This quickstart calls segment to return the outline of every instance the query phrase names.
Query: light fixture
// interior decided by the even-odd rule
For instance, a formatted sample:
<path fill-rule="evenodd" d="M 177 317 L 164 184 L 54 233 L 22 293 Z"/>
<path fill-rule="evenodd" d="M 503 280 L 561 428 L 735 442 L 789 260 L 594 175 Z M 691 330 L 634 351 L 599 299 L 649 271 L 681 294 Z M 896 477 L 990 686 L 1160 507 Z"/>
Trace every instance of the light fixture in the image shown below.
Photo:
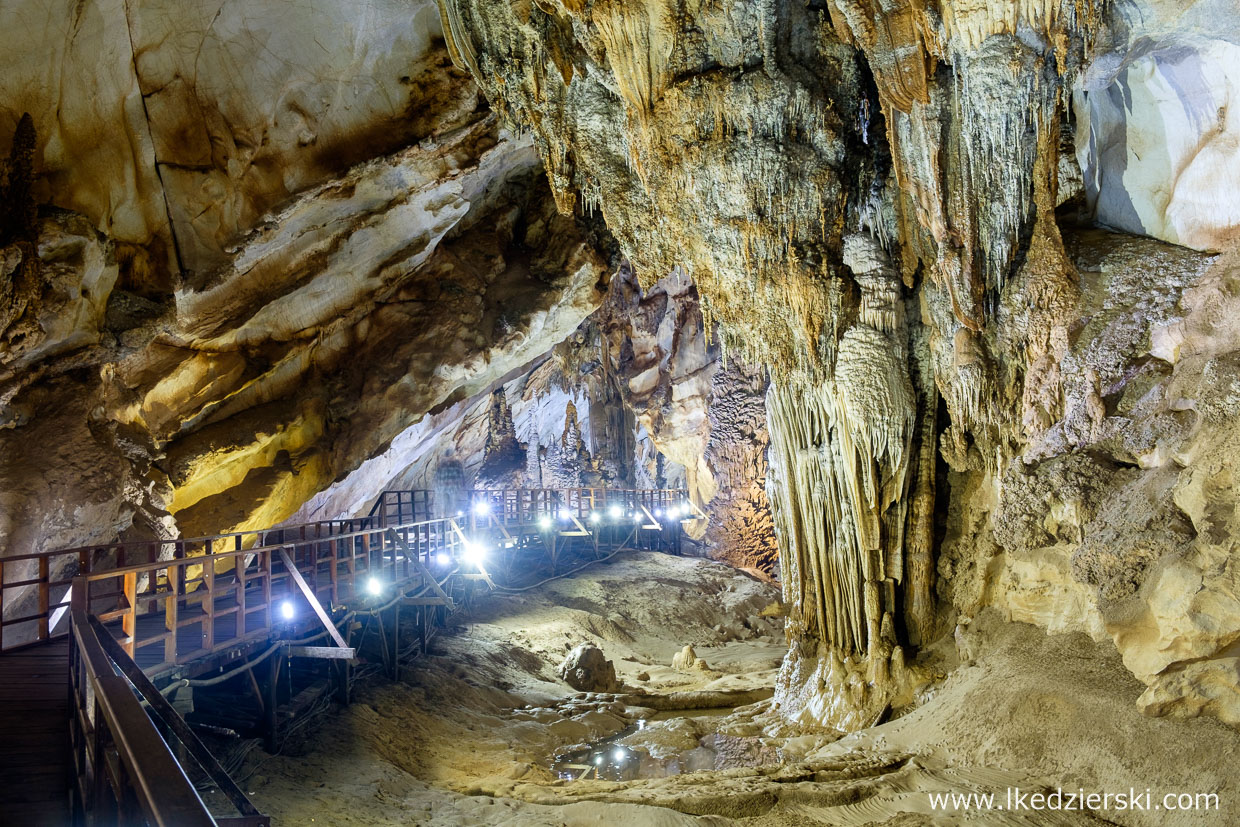
<path fill-rule="evenodd" d="M 381 594 L 383 589 L 383 584 L 377 577 L 372 577 L 368 579 L 366 586 L 368 593 L 373 596 L 377 596 Z"/>
<path fill-rule="evenodd" d="M 476 517 L 484 517 L 489 515 L 491 511 L 491 506 L 486 500 L 477 501 L 473 506 L 473 512 Z"/>
<path fill-rule="evenodd" d="M 567 509 L 561 509 L 559 512 L 559 519 L 566 522 L 571 520 L 571 512 Z"/>
<path fill-rule="evenodd" d="M 539 527 L 544 530 L 550 529 L 552 525 L 552 520 L 548 515 L 544 515 L 538 519 L 538 523 Z"/>
<path fill-rule="evenodd" d="M 595 511 L 591 511 L 589 517 L 590 523 L 596 523 L 601 520 L 601 516 L 599 512 Z"/>
<path fill-rule="evenodd" d="M 620 764 L 626 760 L 627 754 L 622 748 L 617 747 L 614 751 L 612 756 L 615 763 Z"/>
<path fill-rule="evenodd" d="M 456 516 L 459 517 L 463 517 L 465 513 L 461 510 L 457 510 L 456 512 Z"/>
<path fill-rule="evenodd" d="M 446 567 L 451 563 L 451 558 L 445 552 L 438 552 L 435 559 L 438 566 Z"/>
<path fill-rule="evenodd" d="M 603 764 L 604 758 L 603 754 L 599 754 L 595 757 L 594 762 L 595 764 L 600 766 Z"/>
<path fill-rule="evenodd" d="M 622 509 L 617 505 L 612 505 L 609 510 L 609 515 L 614 519 L 619 519 L 622 515 Z"/>
<path fill-rule="evenodd" d="M 482 545 L 472 542 L 468 542 L 464 544 L 463 550 L 465 561 L 471 565 L 480 568 L 485 563 L 486 557 L 486 550 Z"/>
<path fill-rule="evenodd" d="M 639 525 L 643 522 L 643 516 L 639 513 L 634 513 L 633 518 L 634 522 Z"/>
<path fill-rule="evenodd" d="M 295 610 L 291 601 L 286 600 L 281 603 L 280 609 L 282 618 L 285 620 L 292 620 L 295 616 Z"/>
<path fill-rule="evenodd" d="M 661 518 L 664 514 L 663 509 L 659 508 L 655 508 L 654 514 L 656 518 Z"/>

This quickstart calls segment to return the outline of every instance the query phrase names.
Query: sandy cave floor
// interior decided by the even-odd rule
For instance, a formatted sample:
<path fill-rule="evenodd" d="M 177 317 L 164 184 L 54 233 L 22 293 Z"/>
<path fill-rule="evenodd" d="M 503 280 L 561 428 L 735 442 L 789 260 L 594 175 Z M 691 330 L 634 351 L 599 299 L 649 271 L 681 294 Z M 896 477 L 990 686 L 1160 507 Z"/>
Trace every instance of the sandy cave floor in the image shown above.
<path fill-rule="evenodd" d="M 927 655 L 944 678 L 920 693 L 917 704 L 881 726 L 849 736 L 787 728 L 767 700 L 740 707 L 730 714 L 655 713 L 630 696 L 579 694 L 554 676 L 565 654 L 578 643 L 592 641 L 603 649 L 628 691 L 702 700 L 709 691 L 769 693 L 786 647 L 780 620 L 761 616 L 778 597 L 778 588 L 715 562 L 636 552 L 522 594 L 491 596 L 472 612 L 466 626 L 438 638 L 433 656 L 416 662 L 399 685 L 377 679 L 359 686 L 352 706 L 327 714 L 279 756 L 257 758 L 239 775 L 258 806 L 279 824 L 382 825 L 674 825 L 1225 824 L 1240 823 L 1240 784 L 1235 779 L 1240 733 L 1213 720 L 1147 719 L 1133 704 L 1143 687 L 1124 670 L 1113 650 L 1080 635 L 1048 636 L 1039 629 L 984 614 Z M 1001 802 L 1008 786 L 1119 791 L 1217 792 L 1221 809 L 1212 813 L 1125 812 L 1085 813 L 934 812 L 928 792 L 996 791 Z M 720 769 L 625 781 L 561 781 L 548 769 L 553 755 L 576 744 L 621 736 L 644 718 L 650 722 L 617 741 L 654 773 L 711 763 Z M 688 642 L 709 669 L 673 670 L 671 658 Z"/>

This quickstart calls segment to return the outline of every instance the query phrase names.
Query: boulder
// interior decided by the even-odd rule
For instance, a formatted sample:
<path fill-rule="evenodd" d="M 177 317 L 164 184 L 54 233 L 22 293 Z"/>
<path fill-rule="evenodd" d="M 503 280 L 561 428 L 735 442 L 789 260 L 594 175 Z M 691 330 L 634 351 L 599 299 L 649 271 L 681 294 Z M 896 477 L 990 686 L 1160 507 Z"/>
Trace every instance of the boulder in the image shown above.
<path fill-rule="evenodd" d="M 613 664 L 598 647 L 588 643 L 583 643 L 574 648 L 566 657 L 558 671 L 558 675 L 574 689 L 590 692 L 616 692 L 621 688 Z"/>

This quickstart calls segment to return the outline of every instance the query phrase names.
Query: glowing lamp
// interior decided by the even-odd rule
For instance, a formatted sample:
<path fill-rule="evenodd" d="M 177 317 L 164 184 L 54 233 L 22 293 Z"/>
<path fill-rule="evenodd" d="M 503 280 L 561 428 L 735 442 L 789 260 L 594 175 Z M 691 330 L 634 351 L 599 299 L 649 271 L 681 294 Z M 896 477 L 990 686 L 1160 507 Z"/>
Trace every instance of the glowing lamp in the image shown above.
<path fill-rule="evenodd" d="M 485 501 L 478 501 L 473 506 L 473 512 L 476 517 L 485 517 L 489 515 L 491 511 L 491 507 L 489 503 Z"/>
<path fill-rule="evenodd" d="M 552 519 L 548 516 L 544 515 L 538 519 L 538 524 L 541 529 L 546 530 L 550 529 L 552 525 Z"/>
<path fill-rule="evenodd" d="M 286 600 L 281 603 L 280 610 L 282 618 L 287 621 L 291 621 L 295 616 L 295 610 L 291 601 Z"/>
<path fill-rule="evenodd" d="M 617 505 L 612 505 L 609 510 L 609 514 L 612 519 L 619 519 L 622 515 L 622 509 Z"/>
<path fill-rule="evenodd" d="M 373 596 L 377 596 L 381 594 L 383 589 L 383 584 L 378 578 L 372 577 L 368 579 L 366 586 L 368 593 Z"/>
<path fill-rule="evenodd" d="M 465 561 L 471 565 L 479 568 L 485 563 L 486 557 L 486 550 L 481 544 L 470 542 L 464 544 L 463 552 Z"/>

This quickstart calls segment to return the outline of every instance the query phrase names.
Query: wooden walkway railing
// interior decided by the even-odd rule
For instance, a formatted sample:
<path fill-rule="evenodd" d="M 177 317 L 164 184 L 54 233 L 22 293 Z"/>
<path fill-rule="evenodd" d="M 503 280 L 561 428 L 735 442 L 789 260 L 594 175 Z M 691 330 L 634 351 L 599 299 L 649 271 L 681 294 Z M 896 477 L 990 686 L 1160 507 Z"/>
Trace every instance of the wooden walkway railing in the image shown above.
<path fill-rule="evenodd" d="M 77 575 L 145 565 L 168 559 L 183 559 L 245 549 L 293 539 L 302 540 L 336 536 L 376 524 L 371 518 L 317 522 L 270 529 L 237 532 L 193 538 L 118 542 L 0 558 L 0 651 L 66 633 L 72 580 Z"/>
<path fill-rule="evenodd" d="M 462 491 L 452 514 L 437 513 L 436 491 L 383 491 L 366 517 L 301 524 L 191 538 L 111 543 L 0 558 L 0 651 L 55 637 L 66 633 L 73 578 L 80 574 L 91 576 L 93 598 L 167 603 L 171 593 L 188 598 L 189 619 L 194 604 L 213 611 L 215 606 L 204 601 L 205 594 L 235 594 L 243 617 L 269 607 L 266 588 L 260 595 L 252 590 L 270 576 L 278 586 L 282 576 L 279 565 L 270 565 L 270 548 L 293 544 L 303 555 L 319 541 L 379 534 L 386 528 L 455 518 L 465 532 L 534 525 L 548 517 L 556 519 L 569 515 L 584 526 L 594 513 L 603 524 L 615 513 L 627 515 L 637 512 L 659 524 L 702 514 L 680 489 L 546 488 Z M 238 558 L 246 561 L 236 578 L 249 581 L 239 593 L 231 581 L 212 593 L 213 579 L 223 570 L 231 569 Z M 154 591 L 141 575 L 153 573 L 157 580 Z M 137 611 L 120 604 L 103 612 Z M 205 559 L 217 560 L 213 566 L 202 568 Z M 132 583 L 115 579 L 129 573 Z M 326 560 L 314 570 L 331 568 Z M 170 615 L 180 608 L 169 606 Z"/>
<path fill-rule="evenodd" d="M 129 825 L 142 823 L 164 827 L 209 827 L 216 825 L 239 827 L 267 827 L 270 819 L 260 814 L 173 711 L 167 720 L 179 721 L 171 738 L 164 736 L 142 705 L 143 699 L 162 716 L 171 712 L 166 700 L 136 672 L 123 652 L 115 652 L 111 634 L 88 614 L 82 592 L 76 592 L 71 611 L 69 665 L 71 708 L 69 733 L 75 783 L 76 823 Z M 169 740 L 193 756 L 231 802 L 236 815 L 213 816 L 170 747 Z"/>

